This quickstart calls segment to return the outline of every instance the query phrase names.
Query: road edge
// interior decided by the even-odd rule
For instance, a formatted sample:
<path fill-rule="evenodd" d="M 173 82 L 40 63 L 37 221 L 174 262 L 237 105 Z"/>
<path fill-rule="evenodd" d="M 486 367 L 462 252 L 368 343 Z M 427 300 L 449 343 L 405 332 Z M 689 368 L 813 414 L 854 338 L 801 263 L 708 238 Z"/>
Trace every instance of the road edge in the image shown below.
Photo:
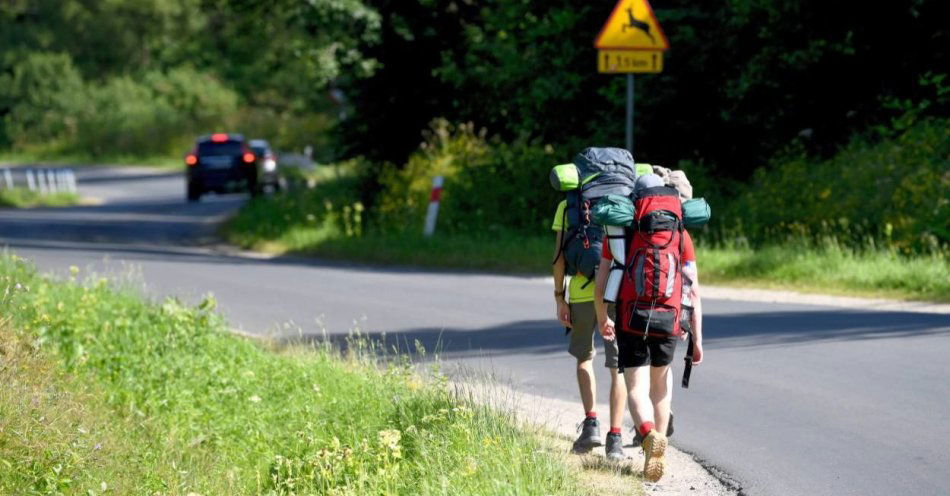
<path fill-rule="evenodd" d="M 470 379 L 453 381 L 449 385 L 462 397 L 490 407 L 498 411 L 512 412 L 518 420 L 535 428 L 547 432 L 563 441 L 564 450 L 570 446 L 570 442 L 576 435 L 576 423 L 580 408 L 578 403 L 534 394 L 501 384 L 489 378 L 480 378 L 478 372 L 472 372 Z M 640 487 L 644 493 L 659 496 L 702 495 L 717 496 L 742 496 L 742 489 L 737 480 L 714 466 L 707 466 L 693 454 L 681 450 L 672 445 L 667 450 L 667 473 L 658 484 L 644 483 L 640 477 L 643 458 L 640 448 L 628 446 L 630 436 L 626 435 L 624 450 L 630 459 L 617 467 L 618 475 L 629 479 L 632 487 Z M 606 462 L 600 449 L 584 457 L 588 460 L 603 460 L 597 463 L 602 465 Z M 597 405 L 600 410 L 607 411 L 607 405 Z M 583 466 L 592 462 L 581 460 Z M 670 438 L 673 444 L 676 438 Z"/>

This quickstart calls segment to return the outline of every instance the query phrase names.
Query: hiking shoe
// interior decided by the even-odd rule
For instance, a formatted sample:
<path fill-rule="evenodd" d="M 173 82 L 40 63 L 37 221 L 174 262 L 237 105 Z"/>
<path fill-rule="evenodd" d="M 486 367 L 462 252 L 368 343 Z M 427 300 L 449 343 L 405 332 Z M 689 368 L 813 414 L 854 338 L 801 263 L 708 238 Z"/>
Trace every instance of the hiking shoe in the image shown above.
<path fill-rule="evenodd" d="M 620 433 L 608 433 L 606 440 L 606 446 L 605 448 L 606 458 L 611 461 L 621 461 L 627 458 L 623 450 L 622 439 Z"/>
<path fill-rule="evenodd" d="M 650 482 L 657 482 L 662 478 L 665 467 L 665 452 L 668 442 L 666 436 L 652 429 L 644 440 L 642 445 L 644 453 L 644 467 L 643 471 L 645 479 Z"/>
<path fill-rule="evenodd" d="M 573 444 L 572 452 L 576 454 L 584 454 L 589 453 L 592 449 L 603 445 L 603 441 L 600 433 L 599 422 L 596 418 L 588 417 L 579 425 L 580 435 Z"/>
<path fill-rule="evenodd" d="M 641 446 L 644 438 L 637 428 L 635 427 L 630 430 L 634 436 L 633 440 L 630 446 L 634 447 Z M 667 439 L 672 436 L 674 431 L 673 422 L 673 414 L 671 411 L 666 435 Z"/>
<path fill-rule="evenodd" d="M 637 447 L 641 446 L 644 439 L 642 435 L 636 427 L 631 430 L 634 435 L 633 439 L 630 445 L 632 447 Z"/>

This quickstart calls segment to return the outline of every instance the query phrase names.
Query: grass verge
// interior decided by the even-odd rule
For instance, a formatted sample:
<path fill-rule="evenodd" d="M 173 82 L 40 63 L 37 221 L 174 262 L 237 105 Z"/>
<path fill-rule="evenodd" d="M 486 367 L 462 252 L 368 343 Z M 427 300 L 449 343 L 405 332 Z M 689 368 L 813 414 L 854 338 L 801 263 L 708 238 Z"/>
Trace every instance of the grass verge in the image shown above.
<path fill-rule="evenodd" d="M 81 197 L 74 193 L 63 192 L 43 194 L 23 188 L 14 188 L 12 189 L 0 189 L 0 207 L 26 208 L 39 207 L 43 206 L 48 207 L 58 207 L 76 205 L 81 202 Z"/>
<path fill-rule="evenodd" d="M 430 239 L 421 236 L 421 226 L 416 230 L 407 229 L 402 233 L 385 233 L 363 228 L 362 209 L 358 203 L 353 203 L 355 180 L 345 175 L 320 182 L 313 188 L 252 200 L 223 226 L 223 235 L 230 242 L 244 248 L 280 254 L 289 253 L 333 259 L 375 263 L 530 274 L 549 274 L 554 251 L 553 233 L 527 235 L 506 231 L 484 232 L 477 234 L 445 234 L 440 232 Z M 757 249 L 739 246 L 712 245 L 700 242 L 697 248 L 702 280 L 710 284 L 768 287 L 813 292 L 950 302 L 950 262 L 944 254 L 907 256 L 884 250 L 850 250 L 834 246 L 820 248 L 803 243 L 769 246 Z"/>
<path fill-rule="evenodd" d="M 23 152 L 8 152 L 0 152 L 0 165 L 33 164 L 65 165 L 76 166 L 91 166 L 112 165 L 157 167 L 167 169 L 179 169 L 183 167 L 182 157 L 160 155 L 156 156 L 123 155 L 93 156 L 87 154 L 65 153 Z"/>
<path fill-rule="evenodd" d="M 706 283 L 788 289 L 819 293 L 950 302 L 950 260 L 943 254 L 904 256 L 892 251 L 855 251 L 833 248 L 820 249 L 793 245 L 770 246 L 754 250 L 746 247 L 698 246 L 697 253 L 702 278 Z"/>
<path fill-rule="evenodd" d="M 0 257 L 0 408 L 0 494 L 487 494 L 584 494 L 575 471 L 538 436 L 518 429 L 510 416 L 454 397 L 439 381 L 422 381 L 408 364 L 380 366 L 369 343 L 353 339 L 345 357 L 323 343 L 276 350 L 263 343 L 233 336 L 215 312 L 211 297 L 192 309 L 173 299 L 153 304 L 130 292 L 112 288 L 106 279 L 78 280 L 75 267 L 69 281 L 57 281 L 37 274 L 29 264 L 12 255 Z"/>

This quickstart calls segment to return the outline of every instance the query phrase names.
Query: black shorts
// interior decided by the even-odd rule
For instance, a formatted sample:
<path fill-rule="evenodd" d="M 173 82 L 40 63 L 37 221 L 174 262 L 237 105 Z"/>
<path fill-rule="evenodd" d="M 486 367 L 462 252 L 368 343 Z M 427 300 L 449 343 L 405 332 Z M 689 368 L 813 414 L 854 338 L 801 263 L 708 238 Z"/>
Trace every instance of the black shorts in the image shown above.
<path fill-rule="evenodd" d="M 619 371 L 627 367 L 639 367 L 647 365 L 658 367 L 666 366 L 672 363 L 678 338 L 674 337 L 661 338 L 653 337 L 645 338 L 625 332 L 618 331 L 617 336 Z"/>

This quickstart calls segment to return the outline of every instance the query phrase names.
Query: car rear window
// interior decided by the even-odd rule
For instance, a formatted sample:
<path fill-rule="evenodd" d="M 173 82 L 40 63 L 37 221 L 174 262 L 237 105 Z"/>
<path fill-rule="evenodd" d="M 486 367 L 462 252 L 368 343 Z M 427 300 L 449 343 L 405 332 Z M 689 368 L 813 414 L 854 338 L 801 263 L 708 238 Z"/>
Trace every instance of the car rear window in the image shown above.
<path fill-rule="evenodd" d="M 264 147 L 252 147 L 252 150 L 256 156 L 264 156 L 268 154 L 266 148 Z"/>
<path fill-rule="evenodd" d="M 239 155 L 243 153 L 243 148 L 241 143 L 237 141 L 229 141 L 227 142 L 206 142 L 198 144 L 198 154 L 202 156 L 216 156 Z"/>

